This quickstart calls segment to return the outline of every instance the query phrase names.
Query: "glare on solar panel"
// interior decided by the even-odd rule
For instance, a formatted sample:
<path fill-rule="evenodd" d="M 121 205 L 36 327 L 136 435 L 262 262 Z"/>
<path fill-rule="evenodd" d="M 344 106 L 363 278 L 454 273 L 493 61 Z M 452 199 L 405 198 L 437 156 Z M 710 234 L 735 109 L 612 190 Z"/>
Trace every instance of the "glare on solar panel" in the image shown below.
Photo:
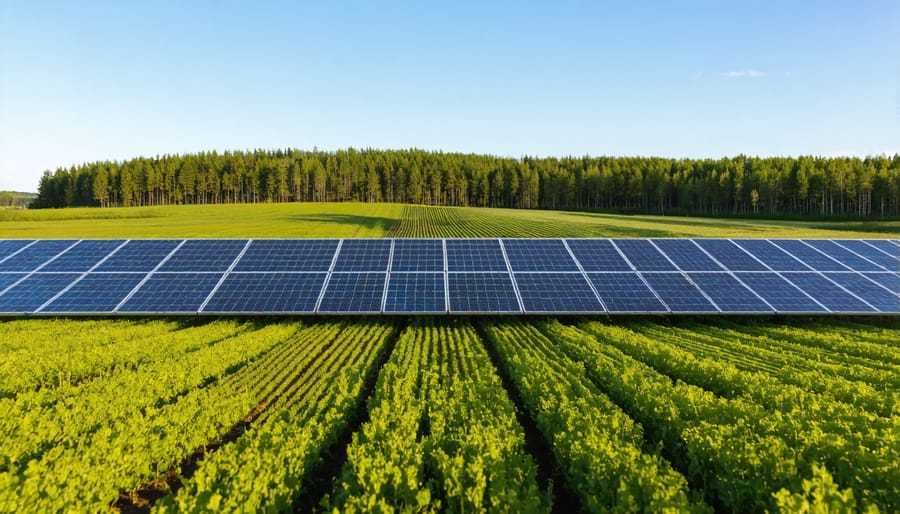
<path fill-rule="evenodd" d="M 515 279 L 526 312 L 556 312 L 601 313 L 605 311 L 582 273 L 515 273 Z"/>
<path fill-rule="evenodd" d="M 562 241 L 555 239 L 507 239 L 502 241 L 512 270 L 516 272 L 523 271 L 578 271 L 578 268 Z"/>
<path fill-rule="evenodd" d="M 667 312 L 666 308 L 652 291 L 647 286 L 637 273 L 587 273 L 588 276 L 609 312 L 640 313 Z"/>
<path fill-rule="evenodd" d="M 614 243 L 638 271 L 676 271 L 676 269 L 668 259 L 647 240 L 639 239 L 613 239 Z"/>
<path fill-rule="evenodd" d="M 512 281 L 508 273 L 465 272 L 467 273 L 449 273 L 448 280 L 450 307 L 450 311 L 456 313 L 509 313 L 520 312 L 520 308 Z"/>
<path fill-rule="evenodd" d="M 227 313 L 231 312 L 246 313 L 261 312 L 284 313 L 311 313 L 315 311 L 315 307 L 326 277 L 326 273 L 276 272 L 272 273 L 242 272 L 229 274 L 202 309 L 203 313 Z"/>
<path fill-rule="evenodd" d="M 443 273 L 391 273 L 385 301 L 384 312 L 399 313 L 417 313 L 421 312 L 442 313 L 447 310 L 445 304 L 444 277 Z"/>
<path fill-rule="evenodd" d="M 716 306 L 711 303 L 696 286 L 690 283 L 685 276 L 680 273 L 652 273 L 641 273 L 642 276 L 669 308 L 671 312 L 717 312 Z"/>
<path fill-rule="evenodd" d="M 620 271 L 631 271 L 631 268 L 609 240 L 603 239 L 570 239 L 566 242 L 585 272 Z"/>

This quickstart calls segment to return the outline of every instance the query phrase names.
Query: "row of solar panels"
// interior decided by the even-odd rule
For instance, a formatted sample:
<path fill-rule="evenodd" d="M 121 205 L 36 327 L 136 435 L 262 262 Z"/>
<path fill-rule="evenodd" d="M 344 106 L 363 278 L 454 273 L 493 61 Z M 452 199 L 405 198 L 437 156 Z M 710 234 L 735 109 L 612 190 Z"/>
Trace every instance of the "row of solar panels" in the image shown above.
<path fill-rule="evenodd" d="M 225 239 L 215 240 L 0 240 L 0 314 L 15 315 L 31 314 L 364 313 L 794 313 L 900 313 L 900 240 L 638 239 Z"/>

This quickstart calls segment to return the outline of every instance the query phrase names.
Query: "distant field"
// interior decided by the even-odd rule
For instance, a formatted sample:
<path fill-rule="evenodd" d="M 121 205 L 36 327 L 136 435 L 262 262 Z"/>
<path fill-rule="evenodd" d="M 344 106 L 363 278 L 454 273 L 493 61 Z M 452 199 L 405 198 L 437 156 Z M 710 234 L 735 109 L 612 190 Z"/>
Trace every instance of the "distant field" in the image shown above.
<path fill-rule="evenodd" d="M 112 209 L 82 208 L 51 210 L 0 210 L 0 238 L 91 238 L 230 237 L 253 238 L 294 237 L 650 237 L 735 237 L 888 238 L 900 233 L 900 222 L 814 222 L 620 215 L 573 212 L 475 208 L 412 206 L 396 204 L 324 203 L 295 203 L 119 208 Z"/>

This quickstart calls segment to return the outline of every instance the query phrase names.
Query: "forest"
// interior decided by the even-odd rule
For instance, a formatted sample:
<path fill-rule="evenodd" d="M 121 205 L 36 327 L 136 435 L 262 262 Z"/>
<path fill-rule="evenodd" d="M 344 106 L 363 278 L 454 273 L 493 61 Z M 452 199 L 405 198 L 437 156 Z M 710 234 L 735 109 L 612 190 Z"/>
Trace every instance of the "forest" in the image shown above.
<path fill-rule="evenodd" d="M 676 159 L 652 157 L 504 157 L 419 150 L 349 149 L 332 152 L 290 149 L 214 152 L 134 158 L 123 162 L 101 161 L 45 172 L 30 208 L 146 206 L 192 204 L 282 202 L 391 202 L 434 205 L 615 211 L 635 213 L 726 216 L 743 215 L 883 218 L 900 216 L 900 155 L 865 157 L 754 157 L 742 155 L 717 159 Z"/>

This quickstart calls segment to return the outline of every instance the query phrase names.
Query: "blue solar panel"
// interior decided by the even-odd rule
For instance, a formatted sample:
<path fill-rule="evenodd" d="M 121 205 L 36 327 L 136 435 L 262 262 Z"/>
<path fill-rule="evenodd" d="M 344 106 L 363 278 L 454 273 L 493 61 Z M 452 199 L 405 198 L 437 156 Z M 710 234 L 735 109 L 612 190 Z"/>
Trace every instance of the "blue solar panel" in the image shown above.
<path fill-rule="evenodd" d="M 829 240 L 805 240 L 803 241 L 819 250 L 853 270 L 858 271 L 886 271 L 883 267 L 862 257 Z"/>
<path fill-rule="evenodd" d="M 512 271 L 578 271 L 578 268 L 562 241 L 553 239 L 509 239 L 503 241 Z"/>
<path fill-rule="evenodd" d="M 894 293 L 900 295 L 900 274 L 894 273 L 865 273 L 864 275 L 868 278 L 884 286 Z"/>
<path fill-rule="evenodd" d="M 709 302 L 697 288 L 692 284 L 681 273 L 641 273 L 643 277 L 669 308 L 673 312 L 717 312 L 716 307 Z"/>
<path fill-rule="evenodd" d="M 249 272 L 323 272 L 328 271 L 333 259 L 339 240 L 288 240 L 254 240 L 235 266 L 234 271 Z"/>
<path fill-rule="evenodd" d="M 162 313 L 192 313 L 197 311 L 218 282 L 222 273 L 155 273 L 119 308 L 119 312 Z"/>
<path fill-rule="evenodd" d="M 384 290 L 386 273 L 333 273 L 330 277 L 317 312 L 372 313 L 377 313 L 381 311 L 381 306 Z"/>
<path fill-rule="evenodd" d="M 475 271 L 480 272 L 497 271 L 508 272 L 507 266 L 498 240 L 494 239 L 446 239 L 448 267 L 449 271 Z"/>
<path fill-rule="evenodd" d="M 568 239 L 567 243 L 585 272 L 600 271 L 631 271 L 631 268 L 618 251 L 615 249 L 610 241 L 605 239 Z"/>
<path fill-rule="evenodd" d="M 160 268 L 159 272 L 226 272 L 246 245 L 247 240 L 189 240 L 176 251 Z"/>
<path fill-rule="evenodd" d="M 683 271 L 721 271 L 724 269 L 712 259 L 698 246 L 688 239 L 656 239 L 652 241 Z"/>
<path fill-rule="evenodd" d="M 808 266 L 818 271 L 848 271 L 848 267 L 844 266 L 828 256 L 810 247 L 798 240 L 773 240 L 772 243 L 794 256 Z"/>
<path fill-rule="evenodd" d="M 32 312 L 37 309 L 79 277 L 78 273 L 36 273 L 10 288 L 0 296 L 0 312 L 7 313 L 21 313 Z"/>
<path fill-rule="evenodd" d="M 604 312 L 603 308 L 584 276 L 580 273 L 516 273 L 515 278 L 522 301 L 526 312 Z"/>
<path fill-rule="evenodd" d="M 767 271 L 766 267 L 746 252 L 731 241 L 726 239 L 695 239 L 694 241 L 728 269 L 732 271 Z"/>
<path fill-rule="evenodd" d="M 779 312 L 825 312 L 823 308 L 805 295 L 798 289 L 775 273 L 767 273 L 734 273 L 740 280 L 762 297 Z"/>
<path fill-rule="evenodd" d="M 246 273 L 230 273 L 202 310 L 206 313 L 251 312 L 295 313 L 311 313 L 315 311 L 315 307 L 327 274 L 323 272 L 315 273 L 287 273 L 283 272 L 265 273 L 248 272 Z"/>
<path fill-rule="evenodd" d="M 895 243 L 896 241 L 877 239 L 868 239 L 864 241 L 870 245 L 875 247 L 899 259 L 900 259 L 900 247 Z"/>
<path fill-rule="evenodd" d="M 724 312 L 772 312 L 773 309 L 728 273 L 704 273 L 687 273 L 692 281 L 704 291 L 718 306 Z"/>
<path fill-rule="evenodd" d="M 739 245 L 751 253 L 761 261 L 770 267 L 773 271 L 809 271 L 811 268 L 805 265 L 775 245 L 768 241 L 760 239 L 740 239 L 734 241 Z"/>
<path fill-rule="evenodd" d="M 27 275 L 26 273 L 0 273 L 0 295 L 7 288 L 13 284 Z"/>
<path fill-rule="evenodd" d="M 120 240 L 83 240 L 60 256 L 49 263 L 40 270 L 43 272 L 85 272 L 89 270 L 125 241 Z"/>
<path fill-rule="evenodd" d="M 31 243 L 33 240 L 0 240 L 0 261 Z"/>
<path fill-rule="evenodd" d="M 869 280 L 862 275 L 855 273 L 824 273 L 827 277 L 855 294 L 882 312 L 900 312 L 900 297 L 890 292 Z"/>
<path fill-rule="evenodd" d="M 132 240 L 103 262 L 95 271 L 110 272 L 141 272 L 146 273 L 151 271 L 169 254 L 176 248 L 181 241 L 177 240 Z"/>
<path fill-rule="evenodd" d="M 444 273 L 393 273 L 390 275 L 385 304 L 384 312 L 401 313 L 426 312 L 442 313 L 446 311 L 445 300 Z"/>
<path fill-rule="evenodd" d="M 449 273 L 448 278 L 450 311 L 456 313 L 504 313 L 519 312 L 520 309 L 512 281 L 508 273 L 490 273 L 472 272 L 470 273 Z"/>
<path fill-rule="evenodd" d="M 848 312 L 862 312 L 873 311 L 873 308 L 856 298 L 822 276 L 816 273 L 793 273 L 787 272 L 782 275 L 830 310 Z"/>
<path fill-rule="evenodd" d="M 2 262 L 0 262 L 0 271 L 11 272 L 30 272 L 35 270 L 77 242 L 74 240 L 41 240 L 13 255 L 9 256 Z"/>
<path fill-rule="evenodd" d="M 620 249 L 635 268 L 639 271 L 676 271 L 676 269 L 649 241 L 640 239 L 615 239 L 614 243 Z"/>
<path fill-rule="evenodd" d="M 396 239 L 394 245 L 394 249 L 391 268 L 392 272 L 442 272 L 444 267 L 443 245 L 441 239 Z"/>
<path fill-rule="evenodd" d="M 391 241 L 387 239 L 344 239 L 335 264 L 334 271 L 347 271 L 362 272 L 387 271 L 389 262 Z"/>
<path fill-rule="evenodd" d="M 119 303 L 138 285 L 145 275 L 133 273 L 91 273 L 86 275 L 58 298 L 44 308 L 40 312 L 55 313 L 89 313 L 112 312 Z"/>
<path fill-rule="evenodd" d="M 666 308 L 636 273 L 588 273 L 589 278 L 606 306 L 609 312 L 667 312 Z"/>
<path fill-rule="evenodd" d="M 900 271 L 900 260 L 888 253 L 886 253 L 860 240 L 836 240 L 835 242 L 851 251 L 860 255 L 883 267 L 887 270 L 893 272 Z"/>

